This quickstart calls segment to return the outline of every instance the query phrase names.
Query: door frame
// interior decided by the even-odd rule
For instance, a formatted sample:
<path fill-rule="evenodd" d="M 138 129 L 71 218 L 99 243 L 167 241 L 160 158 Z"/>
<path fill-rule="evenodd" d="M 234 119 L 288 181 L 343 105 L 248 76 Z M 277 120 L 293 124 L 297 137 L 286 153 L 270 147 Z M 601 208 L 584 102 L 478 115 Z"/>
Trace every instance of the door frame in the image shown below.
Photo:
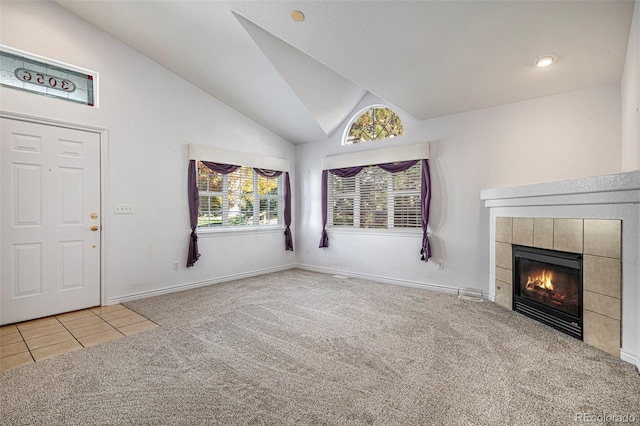
<path fill-rule="evenodd" d="M 20 121 L 43 125 L 65 128 L 93 133 L 99 135 L 100 145 L 100 216 L 101 220 L 100 251 L 100 269 L 99 276 L 100 281 L 99 285 L 100 291 L 100 305 L 105 306 L 107 295 L 106 252 L 106 233 L 108 218 L 106 214 L 108 203 L 108 130 L 104 128 L 69 122 L 57 120 L 7 111 L 0 109 L 0 118 L 3 118 Z"/>

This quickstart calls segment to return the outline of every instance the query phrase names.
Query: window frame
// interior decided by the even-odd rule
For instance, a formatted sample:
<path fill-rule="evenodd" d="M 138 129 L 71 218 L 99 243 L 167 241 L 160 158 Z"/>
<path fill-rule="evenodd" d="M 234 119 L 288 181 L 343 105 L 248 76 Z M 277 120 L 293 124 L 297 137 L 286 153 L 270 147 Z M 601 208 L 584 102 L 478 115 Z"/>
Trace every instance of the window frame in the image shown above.
<path fill-rule="evenodd" d="M 382 104 L 373 104 L 361 109 L 356 113 L 352 117 L 349 121 L 345 128 L 341 142 L 341 146 L 361 145 L 360 144 L 364 143 L 387 140 L 403 136 L 404 134 L 404 128 L 403 121 L 399 114 L 393 109 L 390 106 Z M 403 127 L 403 133 L 398 135 L 392 135 L 382 138 L 375 138 L 368 141 L 349 142 L 348 140 L 349 134 L 355 122 L 366 112 L 377 109 L 383 109 L 387 109 L 397 116 L 400 123 Z"/>
<path fill-rule="evenodd" d="M 387 203 L 386 209 L 387 215 L 386 227 L 361 227 L 362 220 L 361 203 L 363 195 L 361 189 L 362 171 L 355 176 L 348 178 L 341 178 L 329 172 L 327 190 L 327 223 L 326 228 L 331 230 L 332 233 L 370 233 L 378 235 L 396 235 L 421 236 L 423 231 L 421 221 L 418 226 L 412 227 L 399 227 L 395 226 L 395 197 L 414 196 L 421 197 L 421 179 L 422 167 L 421 162 L 417 162 L 412 168 L 400 173 L 405 173 L 418 166 L 418 173 L 413 172 L 416 176 L 415 189 L 393 189 L 394 184 L 393 181 L 394 173 L 388 172 L 380 169 L 384 174 L 387 187 L 386 193 Z M 353 203 L 353 225 L 336 225 L 334 222 L 334 203 L 336 199 L 350 199 Z M 335 179 L 354 179 L 354 190 L 348 193 L 336 195 L 332 193 Z M 421 208 L 419 203 L 417 206 L 417 216 L 421 217 Z M 364 167 L 378 167 L 374 165 Z"/>
<path fill-rule="evenodd" d="M 210 197 L 217 196 L 221 197 L 222 210 L 221 208 L 222 222 L 220 225 L 207 226 L 197 226 L 196 230 L 200 236 L 213 236 L 223 234 L 249 234 L 275 232 L 282 232 L 286 227 L 284 221 L 284 209 L 285 205 L 284 194 L 284 172 L 275 178 L 266 178 L 260 175 L 250 166 L 242 166 L 237 170 L 228 174 L 221 174 L 207 169 L 209 173 L 216 173 L 222 175 L 222 191 L 203 191 L 200 187 L 200 180 L 197 178 L 199 206 L 201 197 Z M 253 210 L 253 223 L 245 225 L 233 225 L 229 224 L 229 181 L 230 175 L 244 169 L 251 169 L 253 190 L 251 193 L 253 200 L 252 206 Z M 260 224 L 260 200 L 277 200 L 277 222 L 268 224 Z M 276 179 L 278 185 L 277 194 L 259 194 L 259 178 L 268 179 Z M 200 167 L 205 167 L 200 160 L 196 160 L 196 173 L 199 174 Z M 197 213 L 200 217 L 200 206 Z M 225 205 L 227 210 L 225 215 Z"/>

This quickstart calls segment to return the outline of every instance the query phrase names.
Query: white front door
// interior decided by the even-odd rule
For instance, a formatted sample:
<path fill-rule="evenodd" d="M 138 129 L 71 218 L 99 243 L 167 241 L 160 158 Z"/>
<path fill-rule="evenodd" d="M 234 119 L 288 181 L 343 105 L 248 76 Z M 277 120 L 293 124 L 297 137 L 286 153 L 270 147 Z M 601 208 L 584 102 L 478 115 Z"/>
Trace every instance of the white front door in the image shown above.
<path fill-rule="evenodd" d="M 0 118 L 0 314 L 0 325 L 12 323 L 94 306 L 100 304 L 100 134 L 4 118 Z"/>

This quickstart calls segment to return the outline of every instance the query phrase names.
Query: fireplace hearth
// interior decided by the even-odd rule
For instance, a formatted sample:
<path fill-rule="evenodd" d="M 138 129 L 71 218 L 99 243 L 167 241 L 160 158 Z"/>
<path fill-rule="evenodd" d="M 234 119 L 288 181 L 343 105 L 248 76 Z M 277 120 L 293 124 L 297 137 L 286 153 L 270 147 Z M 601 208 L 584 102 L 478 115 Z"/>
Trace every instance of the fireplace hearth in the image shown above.
<path fill-rule="evenodd" d="M 583 309 L 582 254 L 574 253 L 524 246 L 513 245 L 513 309 L 523 314 L 573 337 L 583 340 Z"/>

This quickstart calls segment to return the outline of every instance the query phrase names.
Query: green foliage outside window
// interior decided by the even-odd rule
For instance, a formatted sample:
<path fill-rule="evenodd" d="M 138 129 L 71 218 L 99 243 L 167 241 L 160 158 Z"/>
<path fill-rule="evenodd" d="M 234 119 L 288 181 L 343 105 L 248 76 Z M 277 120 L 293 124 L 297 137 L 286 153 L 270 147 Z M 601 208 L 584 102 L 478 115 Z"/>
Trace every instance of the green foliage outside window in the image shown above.
<path fill-rule="evenodd" d="M 279 178 L 266 178 L 258 174 L 250 167 L 242 167 L 235 171 L 226 175 L 219 174 L 210 170 L 200 162 L 198 162 L 198 186 L 200 193 L 200 200 L 198 220 L 198 227 L 207 227 L 249 225 L 269 225 L 278 223 L 279 207 L 282 197 L 278 190 Z M 254 201 L 257 196 L 258 205 L 254 207 Z"/>
<path fill-rule="evenodd" d="M 385 107 L 372 107 L 360 115 L 352 124 L 345 140 L 345 144 L 349 144 L 360 143 L 378 139 L 388 138 L 403 135 L 403 126 L 401 121 L 397 114 L 390 109 Z"/>

